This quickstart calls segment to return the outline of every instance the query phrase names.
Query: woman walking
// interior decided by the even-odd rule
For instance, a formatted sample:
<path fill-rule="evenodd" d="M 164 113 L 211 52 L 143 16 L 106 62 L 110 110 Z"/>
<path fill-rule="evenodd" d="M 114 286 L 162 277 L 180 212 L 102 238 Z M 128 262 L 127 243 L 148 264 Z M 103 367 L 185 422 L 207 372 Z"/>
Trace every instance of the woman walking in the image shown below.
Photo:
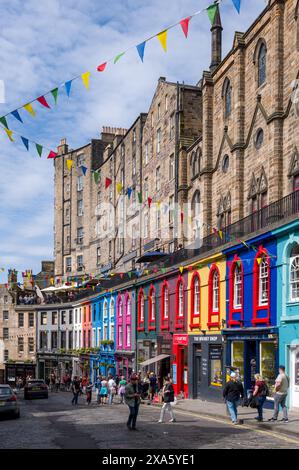
<path fill-rule="evenodd" d="M 92 393 L 93 385 L 90 380 L 89 380 L 86 385 L 86 404 L 89 405 L 91 404 L 92 398 Z"/>
<path fill-rule="evenodd" d="M 174 394 L 174 389 L 172 383 L 172 379 L 170 378 L 165 380 L 163 390 L 163 398 L 164 402 L 163 407 L 162 407 L 160 416 L 159 423 L 163 423 L 166 411 L 168 411 L 170 415 L 171 418 L 169 422 L 176 422 L 175 415 L 174 415 L 172 403 L 174 403 L 175 399 Z"/>
<path fill-rule="evenodd" d="M 105 377 L 104 377 L 101 383 L 100 396 L 100 404 L 104 405 L 105 404 L 107 403 L 108 391 L 108 383 Z"/>
<path fill-rule="evenodd" d="M 123 404 L 125 403 L 125 391 L 127 383 L 124 377 L 122 376 L 120 381 L 119 384 L 119 390 L 118 392 L 121 400 L 120 403 Z"/>
<path fill-rule="evenodd" d="M 255 383 L 253 393 L 253 397 L 256 401 L 258 415 L 255 419 L 260 422 L 264 421 L 263 420 L 263 406 L 266 400 L 266 399 L 268 392 L 268 388 L 265 382 L 260 374 L 255 374 Z"/>

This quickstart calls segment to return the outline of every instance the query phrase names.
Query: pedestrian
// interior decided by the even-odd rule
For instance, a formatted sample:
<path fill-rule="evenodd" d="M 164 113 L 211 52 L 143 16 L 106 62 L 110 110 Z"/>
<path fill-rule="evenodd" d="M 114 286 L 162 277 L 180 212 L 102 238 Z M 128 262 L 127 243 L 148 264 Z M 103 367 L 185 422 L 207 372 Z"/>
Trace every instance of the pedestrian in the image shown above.
<path fill-rule="evenodd" d="M 97 403 L 100 404 L 101 402 L 100 394 L 101 386 L 102 377 L 100 374 L 97 378 L 96 382 L 95 383 L 96 392 L 97 396 Z"/>
<path fill-rule="evenodd" d="M 58 376 L 55 380 L 55 389 L 56 393 L 58 393 L 60 389 L 60 379 Z"/>
<path fill-rule="evenodd" d="M 244 389 L 242 383 L 238 380 L 236 372 L 231 372 L 230 376 L 230 380 L 224 388 L 223 392 L 223 396 L 227 404 L 228 409 L 232 420 L 232 424 L 237 425 L 238 423 L 238 415 L 237 408 L 240 402 L 240 398 L 244 399 Z"/>
<path fill-rule="evenodd" d="M 255 383 L 253 393 L 253 399 L 255 399 L 258 413 L 258 416 L 254 419 L 257 419 L 257 421 L 262 422 L 263 420 L 263 407 L 266 400 L 266 398 L 269 393 L 267 385 L 260 374 L 255 374 Z"/>
<path fill-rule="evenodd" d="M 109 401 L 109 405 L 112 405 L 114 397 L 116 393 L 116 383 L 113 377 L 111 376 L 109 376 L 108 385 Z"/>
<path fill-rule="evenodd" d="M 105 376 L 101 382 L 100 397 L 100 403 L 104 405 L 105 404 L 107 403 L 108 391 L 108 383 Z"/>
<path fill-rule="evenodd" d="M 175 400 L 174 390 L 171 377 L 165 380 L 165 381 L 163 389 L 163 399 L 164 403 L 162 407 L 160 416 L 159 423 L 163 423 L 166 411 L 168 411 L 170 415 L 171 418 L 169 422 L 174 423 L 172 422 L 176 422 L 175 416 L 173 410 L 173 404 Z"/>
<path fill-rule="evenodd" d="M 75 376 L 73 381 L 71 389 L 72 389 L 73 397 L 72 401 L 72 405 L 78 405 L 78 399 L 80 392 L 80 382 L 76 376 Z"/>
<path fill-rule="evenodd" d="M 139 411 L 139 407 L 141 402 L 141 397 L 140 388 L 138 380 L 138 376 L 136 374 L 132 374 L 130 380 L 130 384 L 126 385 L 125 392 L 125 401 L 129 408 L 129 415 L 127 423 L 128 430 L 136 430 L 136 424 Z"/>
<path fill-rule="evenodd" d="M 52 371 L 51 375 L 50 376 L 50 391 L 53 392 L 55 387 L 56 377 L 54 372 Z"/>
<path fill-rule="evenodd" d="M 89 380 L 86 385 L 86 404 L 89 405 L 91 404 L 92 398 L 92 393 L 93 385 L 91 381 Z"/>
<path fill-rule="evenodd" d="M 125 390 L 127 383 L 124 376 L 122 376 L 120 381 L 119 384 L 119 390 L 118 392 L 121 400 L 120 403 L 123 404 L 124 404 L 125 394 Z"/>
<path fill-rule="evenodd" d="M 274 416 L 267 421 L 273 422 L 277 420 L 279 412 L 279 405 L 281 406 L 283 413 L 283 417 L 281 421 L 288 424 L 288 413 L 286 403 L 290 382 L 288 377 L 285 372 L 285 366 L 281 365 L 279 368 L 279 374 L 276 379 L 275 383 L 274 392 Z"/>
<path fill-rule="evenodd" d="M 149 396 L 150 402 L 153 402 L 156 391 L 157 385 L 157 379 L 156 375 L 152 372 L 150 373 L 149 382 L 150 382 L 149 389 Z"/>

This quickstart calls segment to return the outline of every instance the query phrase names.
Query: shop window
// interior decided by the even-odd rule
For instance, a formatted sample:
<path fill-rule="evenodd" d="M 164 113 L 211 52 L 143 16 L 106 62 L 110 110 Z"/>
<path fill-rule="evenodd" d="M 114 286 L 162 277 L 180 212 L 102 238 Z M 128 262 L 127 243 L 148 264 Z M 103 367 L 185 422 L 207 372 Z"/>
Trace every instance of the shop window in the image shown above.
<path fill-rule="evenodd" d="M 191 329 L 196 328 L 200 328 L 200 278 L 198 274 L 199 273 L 194 273 L 194 274 L 191 281 L 191 322 L 190 327 Z"/>
<path fill-rule="evenodd" d="M 244 342 L 242 341 L 233 341 L 232 343 L 231 358 L 232 356 L 231 364 L 236 370 L 242 382 L 244 379 Z"/>
<path fill-rule="evenodd" d="M 156 328 L 156 292 L 154 286 L 151 286 L 149 293 L 149 300 L 148 307 L 149 313 L 148 311 L 149 321 L 149 330 L 155 330 Z"/>
<path fill-rule="evenodd" d="M 210 328 L 215 327 L 220 328 L 220 276 L 218 268 L 216 265 L 213 265 L 210 270 L 209 283 L 209 308 L 208 327 Z"/>
<path fill-rule="evenodd" d="M 267 383 L 269 387 L 271 394 L 274 392 L 274 388 L 276 375 L 275 361 L 276 353 L 275 343 L 272 341 L 262 341 L 260 344 L 260 372 L 263 378 Z"/>
<path fill-rule="evenodd" d="M 144 293 L 142 288 L 139 292 L 138 297 L 138 331 L 144 331 L 145 312 L 145 308 Z"/>
<path fill-rule="evenodd" d="M 209 367 L 210 373 L 210 385 L 213 386 L 218 387 L 222 387 L 223 378 L 222 371 L 222 350 L 221 346 L 210 346 L 209 353 L 210 369 Z"/>
<path fill-rule="evenodd" d="M 290 301 L 293 302 L 298 302 L 299 300 L 299 246 L 297 243 L 293 248 L 291 252 L 290 261 Z"/>
<path fill-rule="evenodd" d="M 161 298 L 162 309 L 161 316 L 161 329 L 164 330 L 169 328 L 169 288 L 168 284 L 165 280 L 162 287 Z"/>

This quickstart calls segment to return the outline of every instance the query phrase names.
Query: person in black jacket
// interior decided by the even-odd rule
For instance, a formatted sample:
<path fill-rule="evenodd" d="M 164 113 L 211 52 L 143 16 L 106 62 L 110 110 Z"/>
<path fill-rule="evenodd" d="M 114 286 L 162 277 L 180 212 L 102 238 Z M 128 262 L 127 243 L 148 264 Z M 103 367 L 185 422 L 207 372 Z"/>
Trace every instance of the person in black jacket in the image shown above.
<path fill-rule="evenodd" d="M 231 380 L 227 383 L 223 391 L 223 396 L 227 404 L 228 409 L 231 416 L 232 423 L 235 425 L 238 424 L 238 415 L 237 408 L 240 402 L 240 398 L 244 399 L 244 389 L 242 383 L 238 380 L 237 375 L 234 371 L 230 375 Z"/>
<path fill-rule="evenodd" d="M 174 415 L 172 403 L 175 401 L 174 390 L 172 383 L 172 379 L 170 378 L 165 380 L 163 390 L 163 398 L 164 402 L 163 407 L 162 407 L 160 416 L 159 423 L 163 423 L 165 415 L 165 412 L 168 411 L 171 417 L 170 422 L 176 422 L 175 415 Z"/>

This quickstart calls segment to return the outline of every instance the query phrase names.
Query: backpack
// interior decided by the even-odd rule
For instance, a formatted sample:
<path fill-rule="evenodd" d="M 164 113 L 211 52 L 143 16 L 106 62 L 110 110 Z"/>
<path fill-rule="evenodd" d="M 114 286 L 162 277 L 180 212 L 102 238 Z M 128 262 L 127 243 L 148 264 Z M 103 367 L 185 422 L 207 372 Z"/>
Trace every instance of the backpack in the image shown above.
<path fill-rule="evenodd" d="M 270 392 L 267 384 L 265 382 L 263 385 L 262 391 L 261 389 L 260 396 L 261 396 L 265 397 L 270 396 Z"/>

